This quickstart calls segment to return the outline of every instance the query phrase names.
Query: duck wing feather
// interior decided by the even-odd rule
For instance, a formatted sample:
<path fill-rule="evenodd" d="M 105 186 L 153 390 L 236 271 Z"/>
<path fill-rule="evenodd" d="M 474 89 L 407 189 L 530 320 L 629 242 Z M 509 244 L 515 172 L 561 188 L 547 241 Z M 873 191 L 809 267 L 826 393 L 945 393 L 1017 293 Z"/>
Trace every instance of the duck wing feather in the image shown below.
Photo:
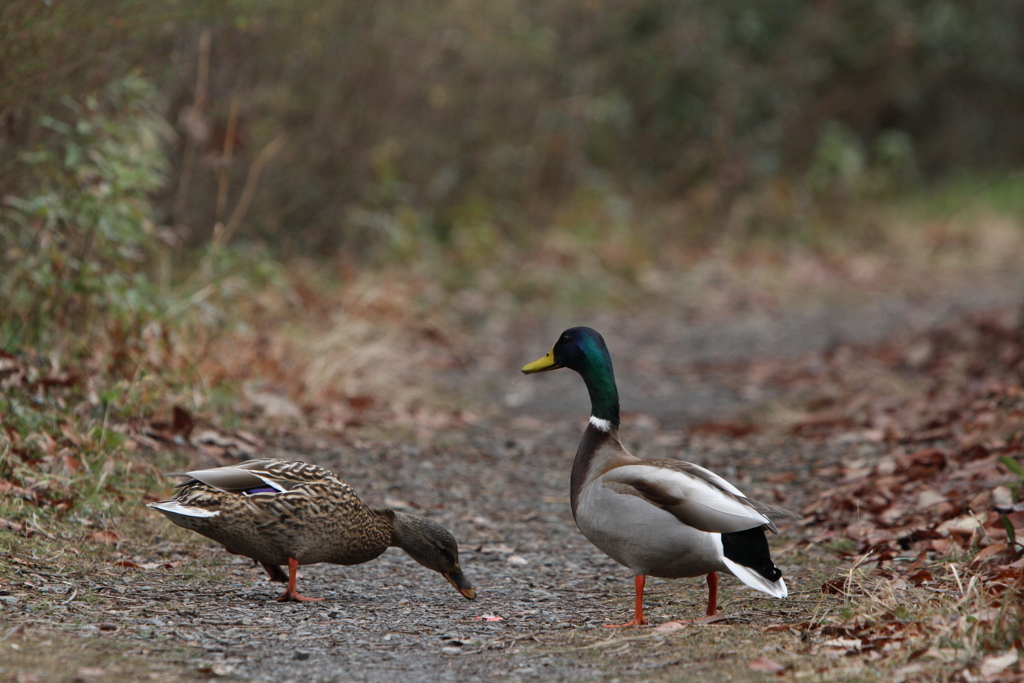
<path fill-rule="evenodd" d="M 334 484 L 343 483 L 333 473 L 318 466 L 300 462 L 264 459 L 247 461 L 237 465 L 172 474 L 185 478 L 177 487 L 184 487 L 198 481 L 216 489 L 227 492 L 240 493 L 256 488 L 269 487 L 278 492 L 290 491 L 305 485 L 323 482 Z"/>
<path fill-rule="evenodd" d="M 687 462 L 671 460 L 648 461 L 616 467 L 604 473 L 600 478 L 603 485 L 617 492 L 637 495 L 651 504 L 664 509 L 674 515 L 680 522 L 703 531 L 714 533 L 729 533 L 762 526 L 776 533 L 779 531 L 770 517 L 799 517 L 795 513 L 749 499 L 725 479 L 702 467 Z"/>

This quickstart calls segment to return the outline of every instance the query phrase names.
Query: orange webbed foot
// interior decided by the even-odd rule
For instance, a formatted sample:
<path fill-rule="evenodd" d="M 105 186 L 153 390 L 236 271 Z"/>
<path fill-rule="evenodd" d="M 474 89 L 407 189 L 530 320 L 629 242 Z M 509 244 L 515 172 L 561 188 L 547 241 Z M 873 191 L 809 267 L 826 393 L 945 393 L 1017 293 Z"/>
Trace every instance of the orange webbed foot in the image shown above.
<path fill-rule="evenodd" d="M 297 573 L 299 564 L 297 560 L 289 557 L 288 562 L 289 571 L 288 578 L 288 585 L 285 592 L 276 600 L 282 602 L 294 601 L 299 602 L 306 602 L 323 601 L 324 597 L 318 597 L 312 598 L 299 595 L 296 588 Z"/>
<path fill-rule="evenodd" d="M 282 602 L 287 602 L 291 601 L 300 602 L 308 602 L 323 601 L 324 597 L 308 597 L 300 595 L 293 591 L 286 590 L 280 597 L 276 598 L 277 601 Z"/>

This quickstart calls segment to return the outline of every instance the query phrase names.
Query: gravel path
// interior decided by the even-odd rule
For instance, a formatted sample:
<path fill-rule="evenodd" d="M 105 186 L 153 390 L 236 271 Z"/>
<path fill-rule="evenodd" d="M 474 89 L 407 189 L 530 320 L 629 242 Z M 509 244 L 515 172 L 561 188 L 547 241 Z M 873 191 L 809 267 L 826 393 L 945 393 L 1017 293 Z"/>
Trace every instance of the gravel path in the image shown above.
<path fill-rule="evenodd" d="M 167 525 L 157 538 L 124 537 L 117 551 L 139 563 L 170 563 L 175 569 L 114 567 L 99 575 L 77 575 L 30 557 L 19 557 L 21 581 L 0 597 L 0 639 L 39 645 L 68 638 L 84 647 L 122 651 L 125 661 L 110 679 L 299 681 L 576 680 L 675 680 L 725 670 L 740 678 L 757 677 L 745 664 L 783 639 L 797 643 L 785 625 L 805 621 L 823 606 L 819 586 L 838 562 L 832 555 L 801 542 L 803 528 L 787 523 L 772 547 L 792 593 L 785 602 L 763 597 L 724 576 L 719 601 L 729 621 L 663 633 L 655 628 L 607 631 L 600 626 L 628 618 L 632 600 L 631 574 L 592 547 L 575 528 L 568 505 L 569 467 L 588 409 L 581 380 L 569 371 L 516 379 L 516 368 L 547 351 L 562 326 L 547 321 L 490 351 L 486 370 L 471 370 L 461 379 L 486 402 L 503 406 L 477 424 L 439 429 L 420 443 L 388 438 L 329 439 L 307 432 L 276 443 L 267 455 L 310 460 L 338 472 L 370 504 L 387 504 L 431 517 L 450 528 L 460 541 L 463 569 L 480 596 L 471 602 L 395 548 L 371 563 L 354 567 L 316 565 L 301 570 L 300 591 L 327 599 L 322 603 L 280 604 L 271 599 L 281 592 L 252 563 Z M 847 316 L 761 318 L 693 328 L 664 320 L 625 327 L 603 320 L 623 391 L 623 441 L 641 457 L 684 457 L 725 475 L 751 496 L 797 510 L 821 483 L 813 472 L 841 458 L 876 456 L 884 446 L 860 443 L 827 443 L 763 435 L 693 434 L 687 427 L 695 421 L 724 418 L 769 397 L 744 394 L 743 386 L 714 383 L 714 369 L 754 355 L 786 358 L 844 340 L 871 341 L 907 330 L 925 328 L 970 311 L 1019 303 L 1004 293 L 965 294 L 960 301 L 918 309 L 906 302 L 858 310 Z M 649 581 L 646 605 L 652 624 L 701 616 L 707 593 L 702 580 Z M 0 662 L 0 679 L 27 683 L 49 679 L 25 677 Z M 75 677 L 52 680 L 102 680 L 81 667 Z"/>
<path fill-rule="evenodd" d="M 325 450 L 276 449 L 274 456 L 307 458 L 341 472 L 365 499 L 378 504 L 386 501 L 440 521 L 455 532 L 460 541 L 463 569 L 478 591 L 478 600 L 465 601 L 440 576 L 423 569 L 399 550 L 392 549 L 373 562 L 355 567 L 319 565 L 302 568 L 300 586 L 303 593 L 327 598 L 323 603 L 276 603 L 281 585 L 270 583 L 252 563 L 168 527 L 168 537 L 123 540 L 120 550 L 136 556 L 138 564 L 182 562 L 201 576 L 156 567 L 149 569 L 116 568 L 100 575 L 65 574 L 40 564 L 25 567 L 26 580 L 4 608 L 6 620 L 91 640 L 100 647 L 117 640 L 133 655 L 174 662 L 180 675 L 263 681 L 384 681 L 473 680 L 485 675 L 508 680 L 571 680 L 615 678 L 625 670 L 607 667 L 620 657 L 610 650 L 643 636 L 633 649 L 653 648 L 674 661 L 671 649 L 656 646 L 690 637 L 685 634 L 604 630 L 601 624 L 625 620 L 631 608 L 631 574 L 592 547 L 574 527 L 567 501 L 568 466 L 578 435 L 574 425 L 546 424 L 522 416 L 505 428 L 483 425 L 462 431 L 447 444 L 421 447 L 344 444 Z M 816 605 L 819 579 L 803 575 L 791 534 L 779 539 L 777 558 L 794 594 L 787 602 L 763 599 L 730 577 L 723 577 L 721 606 L 740 623 L 792 623 Z M 652 623 L 701 616 L 706 594 L 701 580 L 669 581 L 650 580 L 646 604 Z M 766 457 L 735 450 L 756 447 L 714 440 L 691 445 L 691 457 L 729 475 L 756 495 L 778 501 L 774 489 L 756 485 L 732 463 L 739 459 L 762 474 L 779 471 Z M 661 433 L 652 456 L 668 455 L 685 436 L 670 431 Z M 647 658 L 627 664 L 628 670 L 653 666 Z M 41 601 L 48 602 L 43 615 L 36 611 Z"/>

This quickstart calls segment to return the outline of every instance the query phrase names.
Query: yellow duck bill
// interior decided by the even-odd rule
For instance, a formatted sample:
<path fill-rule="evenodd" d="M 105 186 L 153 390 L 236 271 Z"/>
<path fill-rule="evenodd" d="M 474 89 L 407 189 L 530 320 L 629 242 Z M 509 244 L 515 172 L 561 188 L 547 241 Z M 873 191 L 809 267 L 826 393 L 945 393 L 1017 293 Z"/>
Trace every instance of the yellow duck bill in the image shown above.
<path fill-rule="evenodd" d="M 521 371 L 525 374 L 530 374 L 557 369 L 563 367 L 556 362 L 554 358 L 554 347 L 544 357 L 524 366 Z"/>

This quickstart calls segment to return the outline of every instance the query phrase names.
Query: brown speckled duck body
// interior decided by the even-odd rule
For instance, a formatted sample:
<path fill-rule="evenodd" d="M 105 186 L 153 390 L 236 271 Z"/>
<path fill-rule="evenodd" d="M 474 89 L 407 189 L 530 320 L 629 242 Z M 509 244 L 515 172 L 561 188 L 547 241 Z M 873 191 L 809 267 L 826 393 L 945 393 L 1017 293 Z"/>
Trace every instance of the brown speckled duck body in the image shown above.
<path fill-rule="evenodd" d="M 476 594 L 460 570 L 456 541 L 446 529 L 425 518 L 366 505 L 345 482 L 326 469 L 300 461 L 253 460 L 234 466 L 187 472 L 173 499 L 149 505 L 178 525 L 223 544 L 230 552 L 251 558 L 264 566 L 273 580 L 287 580 L 289 586 L 280 600 L 308 600 L 295 591 L 295 574 L 299 565 L 326 563 L 352 565 L 370 561 L 392 546 L 404 549 L 420 564 L 443 574 L 463 596 L 473 600 Z M 289 566 L 287 578 L 279 565 Z"/>

